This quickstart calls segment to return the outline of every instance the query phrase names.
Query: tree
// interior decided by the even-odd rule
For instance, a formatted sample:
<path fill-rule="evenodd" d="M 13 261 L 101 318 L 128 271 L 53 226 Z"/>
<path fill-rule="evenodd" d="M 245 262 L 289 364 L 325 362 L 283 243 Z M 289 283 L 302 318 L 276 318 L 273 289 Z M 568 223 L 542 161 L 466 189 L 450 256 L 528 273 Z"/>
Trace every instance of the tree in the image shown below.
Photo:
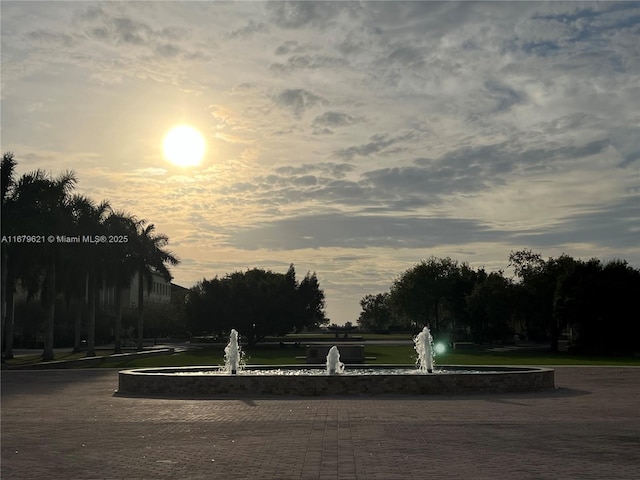
<path fill-rule="evenodd" d="M 637 299 L 637 295 L 640 290 L 640 269 L 631 267 L 625 260 L 613 260 L 605 265 L 602 271 L 600 285 L 600 310 L 602 314 L 598 322 L 592 326 L 595 331 L 603 334 L 604 340 L 603 351 L 607 353 L 626 352 L 638 351 L 638 338 L 640 338 L 640 309 Z"/>
<path fill-rule="evenodd" d="M 467 304 L 471 322 L 470 326 L 473 340 L 478 343 L 497 341 L 506 341 L 513 333 L 510 323 L 513 307 L 512 283 L 503 276 L 502 272 L 492 272 L 488 275 L 482 276 L 475 284 L 472 291 L 467 299 Z"/>
<path fill-rule="evenodd" d="M 525 249 L 519 251 L 511 252 L 509 256 L 509 267 L 513 268 L 516 278 L 520 281 L 515 285 L 515 290 L 517 314 L 524 320 L 528 337 L 534 340 L 548 340 L 548 330 L 546 326 L 552 317 L 553 295 L 554 286 L 548 285 L 545 268 L 546 263 L 540 254 Z"/>
<path fill-rule="evenodd" d="M 229 297 L 220 299 L 229 306 L 226 329 L 235 328 L 240 331 L 250 344 L 254 344 L 268 335 L 283 335 L 291 331 L 313 326 L 324 320 L 324 293 L 320 290 L 316 275 L 307 274 L 299 285 L 295 280 L 295 271 L 291 265 L 286 275 L 260 269 L 252 269 L 245 272 L 236 272 L 229 277 L 230 282 Z"/>
<path fill-rule="evenodd" d="M 56 240 L 52 242 L 51 237 L 55 238 L 59 235 L 65 235 L 71 230 L 72 220 L 69 206 L 71 192 L 77 183 L 74 172 L 65 172 L 54 178 L 40 169 L 30 173 L 25 174 L 17 181 L 13 190 L 13 200 L 20 219 L 19 225 L 24 234 L 45 239 L 43 244 L 27 244 L 22 247 L 30 254 L 24 256 L 25 264 L 16 267 L 21 273 L 29 290 L 39 292 L 44 311 L 44 347 L 42 359 L 46 361 L 53 359 L 56 283 L 56 267 L 59 260 L 61 247 Z"/>
<path fill-rule="evenodd" d="M 458 265 L 458 270 L 455 274 L 451 276 L 451 288 L 445 304 L 446 310 L 451 320 L 451 328 L 452 336 L 449 341 L 461 341 L 466 340 L 470 331 L 470 325 L 471 321 L 467 301 L 472 292 L 475 285 L 480 281 L 486 278 L 487 274 L 482 268 L 476 271 L 464 262 Z"/>
<path fill-rule="evenodd" d="M 84 243 L 67 245 L 67 250 L 73 249 L 69 254 L 75 267 L 68 269 L 72 274 L 69 280 L 77 296 L 78 280 L 84 278 L 87 290 L 87 357 L 95 356 L 95 327 L 97 294 L 106 269 L 107 251 L 111 245 L 104 243 Z M 71 198 L 70 205 L 76 235 L 95 237 L 108 233 L 104 223 L 111 205 L 106 201 L 97 204 L 88 197 L 81 195 L 75 195 Z M 80 338 L 76 332 L 76 341 Z"/>
<path fill-rule="evenodd" d="M 624 352 L 633 352 L 637 347 L 637 339 L 640 334 L 638 303 L 635 298 L 640 290 L 640 271 L 629 266 L 625 261 L 617 260 L 612 261 L 603 266 L 599 260 L 593 259 L 587 261 L 576 261 L 574 268 L 559 279 L 554 306 L 556 315 L 561 318 L 561 322 L 571 326 L 575 335 L 572 347 L 582 352 L 602 354 Z"/>
<path fill-rule="evenodd" d="M 240 332 L 249 344 L 254 344 L 268 335 L 283 335 L 291 331 L 314 327 L 327 322 L 324 313 L 324 293 L 320 288 L 316 274 L 308 273 L 299 285 L 295 279 L 295 270 L 292 264 L 286 274 L 282 274 L 257 268 L 229 274 L 222 278 L 205 279 L 190 290 L 186 300 L 186 311 L 189 327 L 194 332 L 220 333 L 227 332 L 233 328 Z"/>
<path fill-rule="evenodd" d="M 387 330 L 391 323 L 392 317 L 392 313 L 389 304 L 389 293 L 380 293 L 375 295 L 367 295 L 361 299 L 360 303 L 362 310 L 357 321 L 359 327 L 365 330 L 376 331 Z"/>
<path fill-rule="evenodd" d="M 2 341 L 3 359 L 13 359 L 13 339 L 15 270 L 9 268 L 10 254 L 10 243 L 2 241 L 1 246 L 1 281 L 0 285 L 1 305 L 1 325 L 4 343 Z M 15 208 L 14 207 L 13 191 L 15 187 L 15 171 L 16 163 L 13 153 L 9 152 L 3 155 L 0 170 L 0 188 L 2 228 L 2 235 L 11 234 L 4 226 L 13 224 Z"/>
<path fill-rule="evenodd" d="M 522 251 L 512 252 L 509 257 L 510 263 L 520 281 L 516 286 L 517 303 L 520 315 L 525 316 L 528 329 L 530 333 L 541 334 L 550 340 L 550 350 L 554 352 L 558 351 L 558 342 L 561 334 L 567 325 L 567 320 L 565 316 L 560 315 L 556 306 L 558 302 L 557 298 L 564 278 L 571 274 L 576 267 L 576 261 L 571 257 L 564 254 L 556 259 L 550 258 L 545 262 L 540 255 L 527 250 Z"/>
<path fill-rule="evenodd" d="M 15 180 L 15 160 L 12 153 L 6 153 L 2 161 L 2 233 L 3 237 L 2 248 L 2 314 L 3 346 L 7 349 L 8 357 L 12 356 L 13 297 L 18 281 L 27 294 L 27 300 L 39 295 L 44 313 L 37 318 L 44 318 L 44 360 L 53 359 L 53 345 L 56 296 L 63 292 L 68 307 L 72 300 L 76 311 L 75 348 L 79 350 L 82 303 L 86 291 L 87 311 L 88 355 L 94 355 L 97 293 L 101 287 L 116 286 L 116 350 L 120 350 L 119 337 L 121 291 L 124 286 L 129 286 L 133 273 L 139 273 L 139 346 L 141 348 L 144 287 L 151 289 L 153 273 L 159 273 L 168 281 L 171 277 L 165 264 L 175 265 L 179 262 L 172 253 L 164 249 L 168 241 L 167 236 L 154 234 L 154 225 L 147 226 L 129 215 L 111 210 L 107 201 L 97 204 L 89 197 L 72 194 L 76 181 L 74 172 L 65 172 L 55 178 L 42 170 L 27 173 Z M 130 242 L 105 244 L 99 242 L 67 241 L 69 235 L 95 237 L 101 234 L 125 238 Z"/>
<path fill-rule="evenodd" d="M 110 244 L 107 256 L 105 273 L 106 277 L 106 284 L 114 288 L 115 296 L 114 337 L 114 353 L 122 353 L 121 339 L 122 329 L 122 291 L 130 285 L 137 268 L 134 253 L 132 249 L 133 242 L 137 235 L 139 222 L 134 216 L 123 211 L 112 211 L 103 223 L 109 234 L 117 238 L 118 242 Z"/>
<path fill-rule="evenodd" d="M 179 259 L 170 251 L 165 249 L 169 241 L 166 235 L 154 233 L 156 227 L 152 224 L 145 226 L 145 221 L 141 220 L 138 224 L 137 233 L 132 244 L 132 254 L 136 267 L 136 272 L 138 276 L 138 301 L 137 305 L 138 313 L 138 350 L 143 350 L 144 300 L 144 291 L 146 286 L 147 293 L 151 293 L 153 285 L 153 273 L 161 274 L 168 283 L 172 278 L 170 271 L 166 264 L 174 266 L 180 263 Z"/>
<path fill-rule="evenodd" d="M 408 270 L 391 286 L 390 301 L 395 313 L 399 316 L 409 318 L 415 329 L 420 329 L 427 325 L 436 334 L 446 326 L 443 320 L 443 308 L 450 306 L 454 296 L 453 294 L 456 282 L 460 274 L 457 262 L 448 257 L 440 259 L 432 257 Z"/>
<path fill-rule="evenodd" d="M 606 332 L 599 332 L 593 327 L 600 323 L 603 315 L 601 298 L 602 264 L 595 258 L 585 262 L 579 260 L 575 262 L 574 268 L 567 272 L 559 278 L 554 297 L 554 313 L 564 324 L 571 325 L 575 330 L 577 335 L 576 342 L 578 349 L 589 350 L 593 345 L 600 344 L 601 334 Z"/>
<path fill-rule="evenodd" d="M 233 328 L 226 324 L 230 309 L 230 304 L 226 301 L 230 296 L 230 286 L 227 278 L 221 279 L 216 277 L 210 280 L 203 279 L 190 289 L 185 301 L 187 320 L 187 326 L 192 333 L 215 333 L 220 335 L 228 328 Z"/>
<path fill-rule="evenodd" d="M 305 277 L 300 283 L 298 290 L 298 294 L 300 311 L 296 312 L 298 320 L 294 325 L 298 331 L 305 327 L 312 329 L 325 325 L 329 322 L 325 315 L 325 298 L 323 290 L 320 287 L 316 272 L 311 273 L 307 273 Z"/>

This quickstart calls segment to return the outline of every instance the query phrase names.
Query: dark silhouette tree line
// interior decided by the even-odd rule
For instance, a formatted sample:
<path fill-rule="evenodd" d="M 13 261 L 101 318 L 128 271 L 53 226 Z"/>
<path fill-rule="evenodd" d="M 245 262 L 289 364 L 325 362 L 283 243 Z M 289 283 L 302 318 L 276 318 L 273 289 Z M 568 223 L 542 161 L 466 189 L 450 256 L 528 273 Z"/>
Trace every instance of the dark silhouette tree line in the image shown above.
<path fill-rule="evenodd" d="M 254 344 L 271 334 L 279 336 L 306 328 L 313 329 L 328 323 L 324 310 L 325 298 L 315 273 L 308 273 L 299 283 L 296 279 L 295 267 L 291 265 L 285 274 L 257 268 L 228 274 L 222 278 L 216 277 L 210 280 L 204 279 L 191 288 L 187 296 L 186 305 L 187 326 L 193 335 L 210 334 L 222 335 L 235 328 L 249 344 Z"/>
<path fill-rule="evenodd" d="M 144 311 L 143 296 L 145 288 L 150 294 L 152 287 L 151 276 L 155 273 L 162 275 L 167 282 L 172 278 L 168 265 L 176 265 L 180 262 L 167 248 L 168 236 L 155 233 L 155 226 L 122 210 L 114 210 L 108 201 L 97 203 L 89 197 L 73 193 L 78 180 L 74 172 L 65 172 L 56 177 L 42 170 L 35 170 L 16 178 L 16 161 L 12 153 L 4 153 L 1 164 L 2 234 L 2 306 L 3 358 L 12 358 L 15 319 L 14 296 L 19 284 L 27 294 L 28 299 L 39 298 L 42 308 L 42 325 L 44 332 L 43 360 L 53 360 L 55 339 L 56 299 L 62 296 L 67 304 L 75 310 L 75 350 L 80 351 L 82 314 L 86 309 L 87 356 L 95 356 L 95 327 L 97 295 L 101 288 L 114 286 L 116 309 L 114 332 L 116 353 L 121 351 L 122 290 L 128 286 L 137 273 L 139 281 L 137 348 L 142 349 Z M 90 242 L 70 243 L 47 240 L 52 236 L 116 237 L 118 241 L 114 243 Z"/>
<path fill-rule="evenodd" d="M 417 331 L 428 325 L 436 336 L 453 341 L 473 341 L 479 343 L 508 342 L 516 335 L 523 335 L 534 341 L 548 341 L 552 351 L 557 351 L 560 339 L 568 334 L 573 350 L 594 353 L 632 352 L 639 350 L 637 343 L 640 333 L 640 311 L 636 298 L 640 288 L 640 270 L 629 266 L 625 260 L 614 260 L 604 264 L 599 259 L 581 260 L 564 254 L 557 258 L 543 259 L 541 255 L 530 250 L 510 252 L 509 263 L 515 274 L 514 278 L 506 278 L 503 271 L 487 273 L 483 268 L 475 270 L 450 258 L 429 258 L 410 268 L 395 280 L 387 293 L 365 296 L 361 301 L 362 310 L 358 322 L 360 328 L 379 331 L 398 329 Z"/>

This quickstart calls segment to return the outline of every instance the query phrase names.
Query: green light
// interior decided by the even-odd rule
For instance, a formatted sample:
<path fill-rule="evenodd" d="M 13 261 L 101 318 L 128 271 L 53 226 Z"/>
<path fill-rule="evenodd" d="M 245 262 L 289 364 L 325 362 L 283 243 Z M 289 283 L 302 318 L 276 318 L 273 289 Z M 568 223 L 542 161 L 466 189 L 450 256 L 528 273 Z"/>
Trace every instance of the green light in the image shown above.
<path fill-rule="evenodd" d="M 446 349 L 446 347 L 444 343 L 441 343 L 439 342 L 434 345 L 434 349 L 436 354 L 441 354 L 445 353 Z"/>

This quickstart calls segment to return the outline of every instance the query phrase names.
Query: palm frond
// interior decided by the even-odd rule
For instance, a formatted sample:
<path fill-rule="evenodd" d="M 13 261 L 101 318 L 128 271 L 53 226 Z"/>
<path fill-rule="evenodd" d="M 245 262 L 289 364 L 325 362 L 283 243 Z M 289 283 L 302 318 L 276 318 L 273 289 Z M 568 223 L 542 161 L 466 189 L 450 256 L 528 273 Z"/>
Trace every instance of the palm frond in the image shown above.
<path fill-rule="evenodd" d="M 11 194 L 12 190 L 15 186 L 15 180 L 14 176 L 17 163 L 12 152 L 6 152 L 3 156 L 0 168 L 0 174 L 1 198 L 3 205 Z"/>

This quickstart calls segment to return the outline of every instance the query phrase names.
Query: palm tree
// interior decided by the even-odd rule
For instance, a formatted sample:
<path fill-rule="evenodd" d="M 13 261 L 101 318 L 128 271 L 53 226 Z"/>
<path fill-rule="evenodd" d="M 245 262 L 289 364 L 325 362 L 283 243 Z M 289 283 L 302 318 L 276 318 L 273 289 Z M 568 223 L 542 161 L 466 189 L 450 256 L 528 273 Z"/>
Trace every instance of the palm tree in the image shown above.
<path fill-rule="evenodd" d="M 107 284 L 115 289 L 115 314 L 114 331 L 115 343 L 114 354 L 122 353 L 121 344 L 122 300 L 123 289 L 129 287 L 132 279 L 136 272 L 137 266 L 132 246 L 137 236 L 139 221 L 133 216 L 123 211 L 111 211 L 110 215 L 106 218 L 104 224 L 110 234 L 123 241 L 110 245 L 106 272 L 107 278 Z"/>
<path fill-rule="evenodd" d="M 13 197 L 17 220 L 23 233 L 42 236 L 45 240 L 43 244 L 21 244 L 26 254 L 25 263 L 15 267 L 24 275 L 29 274 L 25 281 L 31 291 L 39 291 L 44 311 L 45 337 L 42 359 L 46 361 L 54 358 L 53 350 L 56 285 L 56 264 L 60 258 L 61 246 L 54 241 L 56 236 L 66 234 L 71 230 L 72 220 L 70 208 L 70 194 L 77 182 L 74 172 L 67 171 L 54 178 L 42 170 L 37 170 L 23 175 L 16 183 L 13 189 Z M 53 241 L 46 240 L 50 235 L 54 237 Z"/>
<path fill-rule="evenodd" d="M 95 332 L 96 300 L 98 287 L 103 276 L 106 264 L 108 244 L 99 243 L 95 244 L 84 242 L 73 246 L 72 258 L 75 265 L 69 271 L 71 275 L 70 282 L 77 296 L 81 291 L 76 290 L 79 285 L 82 289 L 86 284 L 88 309 L 87 320 L 87 356 L 95 356 Z M 79 235 L 94 236 L 108 233 L 104 224 L 109 207 L 109 202 L 105 200 L 98 204 L 88 197 L 81 195 L 74 195 L 70 201 L 75 233 Z M 76 329 L 76 341 L 80 338 Z M 76 317 L 76 328 L 79 329 L 77 322 L 78 317 Z"/>
<path fill-rule="evenodd" d="M 137 235 L 133 244 L 134 258 L 137 267 L 138 283 L 138 300 L 137 304 L 138 312 L 138 341 L 137 350 L 143 350 L 144 296 L 144 287 L 146 286 L 148 295 L 150 294 L 153 286 L 153 273 L 161 274 L 168 283 L 172 278 L 171 273 L 165 264 L 175 265 L 179 265 L 179 259 L 171 252 L 164 249 L 169 240 L 166 235 L 154 233 L 155 227 L 152 223 L 145 227 L 145 221 L 141 220 L 138 225 Z"/>
<path fill-rule="evenodd" d="M 27 291 L 29 299 L 39 292 L 40 281 L 42 276 L 37 254 L 42 245 L 16 240 L 17 237 L 24 241 L 24 235 L 34 232 L 34 226 L 38 224 L 36 206 L 36 201 L 39 184 L 45 177 L 43 171 L 37 171 L 25 174 L 16 181 L 14 177 L 16 164 L 13 154 L 9 152 L 3 155 L 1 170 L 2 200 L 2 235 L 9 237 L 8 241 L 2 243 L 2 278 L 0 290 L 2 294 L 2 322 L 4 338 L 4 354 L 3 359 L 13 359 L 14 296 L 18 281 L 22 282 L 22 287 Z"/>
<path fill-rule="evenodd" d="M 2 359 L 13 359 L 13 313 L 15 280 L 12 268 L 10 277 L 9 258 L 10 243 L 6 242 L 2 242 L 1 247 L 1 280 L 0 284 L 1 306 L 1 319 L 2 331 L 5 341 L 2 345 L 4 349 Z M 14 177 L 16 164 L 13 153 L 9 152 L 3 155 L 0 170 L 1 205 L 2 231 L 2 235 L 8 234 L 12 233 L 10 228 L 4 228 L 8 225 L 11 227 L 13 218 L 13 190 L 15 187 L 15 181 Z"/>

